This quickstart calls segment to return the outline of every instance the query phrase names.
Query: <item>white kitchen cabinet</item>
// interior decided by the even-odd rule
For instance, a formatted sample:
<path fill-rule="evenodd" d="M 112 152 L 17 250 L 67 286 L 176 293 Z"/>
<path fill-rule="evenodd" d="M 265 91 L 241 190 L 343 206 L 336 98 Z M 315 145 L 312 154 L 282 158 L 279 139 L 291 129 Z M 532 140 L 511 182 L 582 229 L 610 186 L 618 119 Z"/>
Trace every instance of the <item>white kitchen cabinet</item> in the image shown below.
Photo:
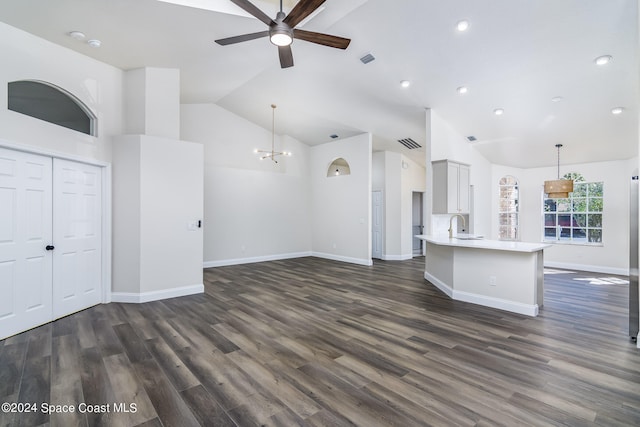
<path fill-rule="evenodd" d="M 433 213 L 438 214 L 469 213 L 469 207 L 470 165 L 449 160 L 441 160 L 432 162 L 433 170 Z"/>

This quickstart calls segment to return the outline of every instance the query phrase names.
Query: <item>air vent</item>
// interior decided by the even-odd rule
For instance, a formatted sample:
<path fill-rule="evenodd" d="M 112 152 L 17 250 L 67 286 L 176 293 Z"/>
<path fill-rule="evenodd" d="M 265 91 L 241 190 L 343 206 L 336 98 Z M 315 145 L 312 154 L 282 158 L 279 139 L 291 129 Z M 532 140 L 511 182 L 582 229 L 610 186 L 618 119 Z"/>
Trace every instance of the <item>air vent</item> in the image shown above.
<path fill-rule="evenodd" d="M 336 139 L 340 136 L 336 134 L 332 134 L 331 136 L 330 134 L 330 138 L 335 139 Z"/>
<path fill-rule="evenodd" d="M 471 135 L 472 136 L 467 136 L 467 138 L 469 142 L 473 142 L 477 140 L 477 138 L 475 136 Z"/>
<path fill-rule="evenodd" d="M 417 142 L 410 138 L 404 138 L 406 139 L 401 139 L 397 141 L 406 147 L 406 148 L 410 149 L 414 149 L 421 148 L 421 145 L 417 143 Z"/>
<path fill-rule="evenodd" d="M 371 54 L 370 53 L 360 58 L 360 59 L 363 64 L 367 64 L 375 60 L 375 57 Z"/>

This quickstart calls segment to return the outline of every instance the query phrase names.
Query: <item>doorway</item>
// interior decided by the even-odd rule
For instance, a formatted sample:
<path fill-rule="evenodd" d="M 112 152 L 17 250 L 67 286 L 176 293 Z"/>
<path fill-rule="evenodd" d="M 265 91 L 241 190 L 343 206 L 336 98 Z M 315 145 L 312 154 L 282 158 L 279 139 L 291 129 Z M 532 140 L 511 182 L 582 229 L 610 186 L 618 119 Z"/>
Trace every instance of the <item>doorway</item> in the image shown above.
<path fill-rule="evenodd" d="M 414 236 L 423 234 L 424 230 L 424 192 L 418 192 L 414 191 L 412 194 L 412 225 L 411 229 L 412 247 L 412 251 L 413 257 L 422 256 L 424 255 L 424 241 L 416 238 Z"/>

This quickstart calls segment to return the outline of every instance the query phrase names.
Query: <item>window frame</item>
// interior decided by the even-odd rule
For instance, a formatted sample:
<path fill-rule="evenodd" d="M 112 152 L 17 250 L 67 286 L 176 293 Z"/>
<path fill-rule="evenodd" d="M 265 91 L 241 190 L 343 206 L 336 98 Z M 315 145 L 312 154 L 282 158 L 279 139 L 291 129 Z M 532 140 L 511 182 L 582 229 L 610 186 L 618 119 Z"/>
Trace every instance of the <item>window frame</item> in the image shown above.
<path fill-rule="evenodd" d="M 505 175 L 498 181 L 498 239 L 502 241 L 520 241 L 520 214 L 519 210 L 520 194 L 519 182 L 517 178 L 511 175 Z M 503 190 L 509 192 L 508 189 L 511 189 L 511 195 L 515 194 L 515 196 L 510 199 L 513 203 L 506 203 L 511 205 L 507 209 L 503 209 L 503 200 L 506 199 L 503 195 Z M 503 223 L 503 219 L 509 216 L 515 217 L 515 221 L 507 220 Z M 507 237 L 503 237 L 503 229 L 507 229 L 506 236 Z M 502 183 L 506 181 L 510 179 L 513 183 Z"/>
<path fill-rule="evenodd" d="M 544 243 L 595 246 L 603 246 L 604 188 L 604 181 L 580 181 L 574 183 L 574 191 L 565 199 L 551 199 L 542 191 L 541 239 Z M 554 237 L 551 237 L 551 231 L 555 228 Z M 548 209 L 554 204 L 553 210 Z"/>

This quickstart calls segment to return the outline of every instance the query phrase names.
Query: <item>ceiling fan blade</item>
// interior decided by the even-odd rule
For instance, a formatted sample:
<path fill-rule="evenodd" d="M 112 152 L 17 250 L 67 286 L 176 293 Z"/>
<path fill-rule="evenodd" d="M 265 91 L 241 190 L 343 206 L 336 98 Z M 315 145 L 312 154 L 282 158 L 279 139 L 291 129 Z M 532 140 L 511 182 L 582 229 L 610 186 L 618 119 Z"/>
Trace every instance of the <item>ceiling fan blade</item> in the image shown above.
<path fill-rule="evenodd" d="M 319 7 L 327 0 L 300 0 L 286 17 L 283 22 L 293 28 Z"/>
<path fill-rule="evenodd" d="M 254 5 L 247 0 L 230 0 L 235 4 L 240 7 L 244 10 L 264 23 L 269 26 L 273 24 L 273 20 L 267 15 Z"/>
<path fill-rule="evenodd" d="M 294 38 L 318 44 L 331 47 L 342 49 L 346 49 L 349 45 L 351 40 L 350 39 L 337 36 L 314 32 L 306 31 L 304 30 L 294 29 L 293 34 Z"/>
<path fill-rule="evenodd" d="M 223 46 L 238 43 L 255 39 L 268 36 L 270 31 L 263 31 L 259 32 L 241 35 L 222 39 L 215 40 L 216 43 Z"/>
<path fill-rule="evenodd" d="M 282 68 L 286 68 L 291 67 L 294 65 L 293 61 L 293 57 L 291 47 L 290 45 L 286 46 L 279 46 L 278 49 L 281 67 Z"/>

